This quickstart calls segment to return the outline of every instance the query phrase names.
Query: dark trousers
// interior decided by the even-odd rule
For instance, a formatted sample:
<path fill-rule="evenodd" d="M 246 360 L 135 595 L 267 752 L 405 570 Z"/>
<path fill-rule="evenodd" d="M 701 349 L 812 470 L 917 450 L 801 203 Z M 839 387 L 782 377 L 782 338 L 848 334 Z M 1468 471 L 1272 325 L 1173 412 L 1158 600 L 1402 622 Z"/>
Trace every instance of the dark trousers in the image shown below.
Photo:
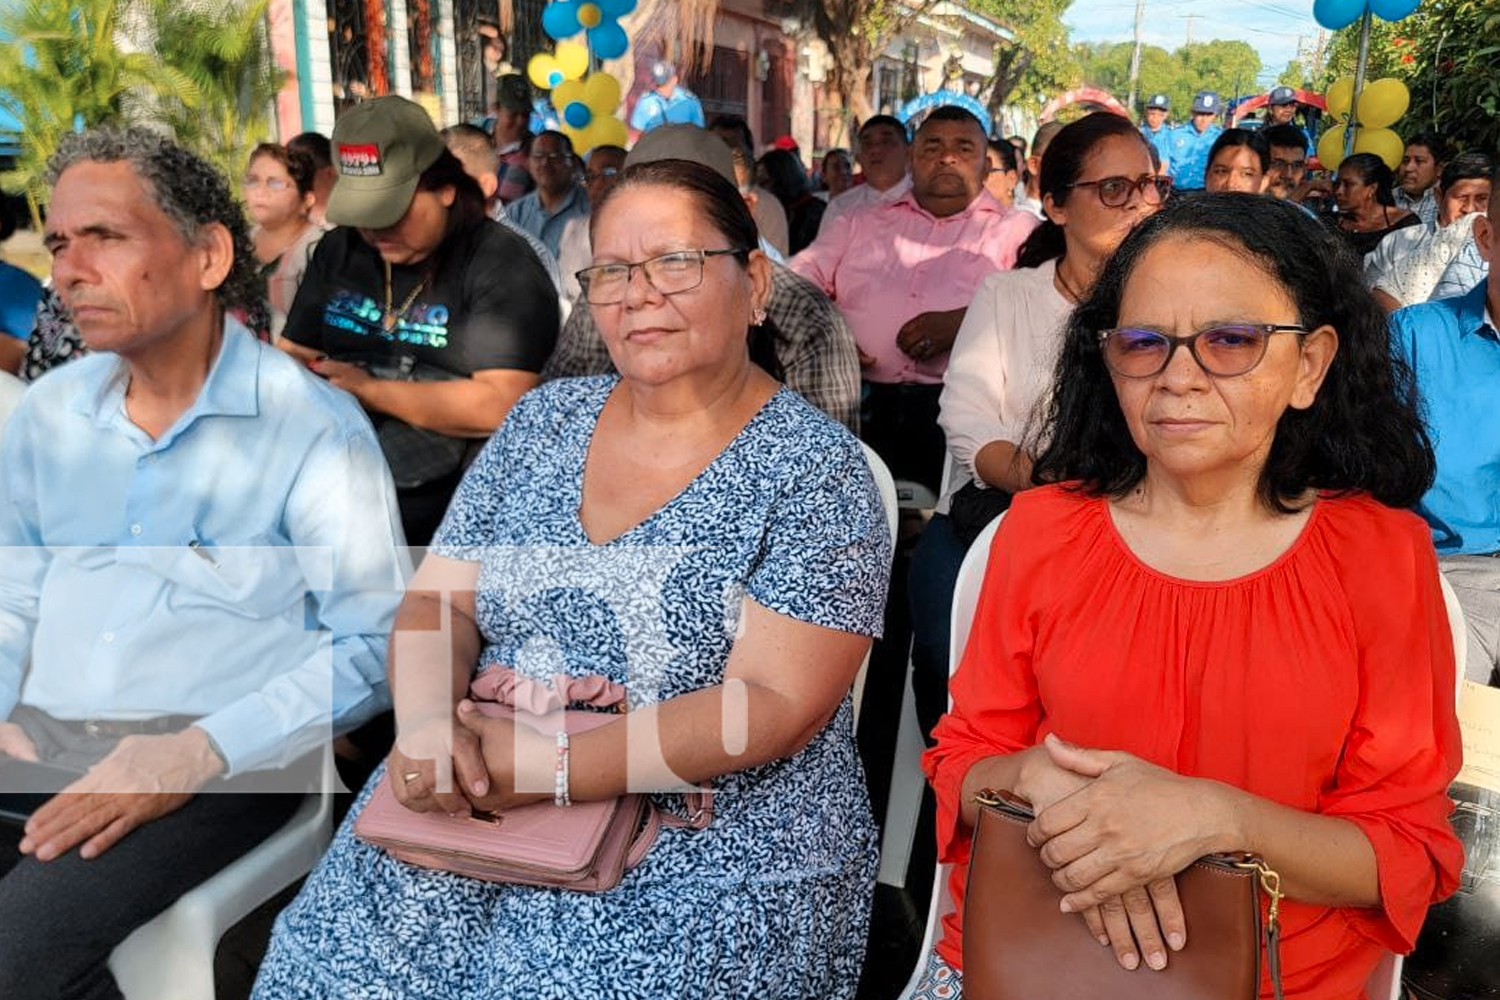
<path fill-rule="evenodd" d="M 46 863 L 18 853 L 23 830 L 13 822 L 0 822 L 0 998 L 22 1000 L 117 1000 L 122 996 L 107 965 L 111 951 L 131 933 L 169 907 L 176 899 L 249 851 L 287 823 L 302 801 L 302 795 L 202 792 L 178 810 L 135 829 L 98 858 L 82 860 L 75 849 Z"/>
<path fill-rule="evenodd" d="M 861 418 L 861 436 L 884 460 L 895 479 L 919 482 L 936 492 L 940 484 L 946 451 L 945 437 L 938 423 L 940 385 L 870 383 L 864 384 Z"/>
<path fill-rule="evenodd" d="M 912 681 L 916 712 L 925 739 L 946 709 L 950 663 L 951 615 L 955 584 L 968 548 L 954 530 L 951 519 L 947 515 L 935 514 L 925 527 L 912 556 L 909 578 L 909 596 L 912 626 Z"/>

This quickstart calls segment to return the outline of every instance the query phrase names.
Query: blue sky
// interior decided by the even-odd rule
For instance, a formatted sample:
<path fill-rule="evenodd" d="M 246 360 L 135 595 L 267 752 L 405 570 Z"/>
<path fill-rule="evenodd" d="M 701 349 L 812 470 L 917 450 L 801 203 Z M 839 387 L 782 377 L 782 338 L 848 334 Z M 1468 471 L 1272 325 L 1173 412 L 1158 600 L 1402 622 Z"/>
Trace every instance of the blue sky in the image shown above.
<path fill-rule="evenodd" d="M 1310 49 L 1320 29 L 1312 16 L 1312 0 L 1146 0 L 1142 42 L 1173 50 L 1185 42 L 1190 22 L 1194 42 L 1213 39 L 1244 40 L 1260 52 L 1264 70 L 1260 83 L 1267 87 L 1296 54 L 1299 34 Z M 1134 0 L 1075 0 L 1064 18 L 1074 41 L 1129 41 L 1133 36 Z"/>

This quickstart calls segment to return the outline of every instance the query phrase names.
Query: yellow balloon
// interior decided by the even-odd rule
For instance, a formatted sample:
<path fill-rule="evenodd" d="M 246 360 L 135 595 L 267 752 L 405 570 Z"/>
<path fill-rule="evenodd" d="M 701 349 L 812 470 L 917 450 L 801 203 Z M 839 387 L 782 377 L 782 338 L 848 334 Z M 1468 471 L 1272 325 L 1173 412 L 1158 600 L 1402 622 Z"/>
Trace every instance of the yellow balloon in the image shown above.
<path fill-rule="evenodd" d="M 1328 113 L 1336 117 L 1348 115 L 1352 110 L 1354 86 L 1354 78 L 1344 76 L 1331 85 L 1326 93 L 1325 98 Z"/>
<path fill-rule="evenodd" d="M 1358 103 L 1358 120 L 1362 128 L 1375 129 L 1384 129 L 1398 121 L 1406 112 L 1410 103 L 1410 94 L 1405 84 L 1399 79 L 1387 78 L 1370 82 L 1361 93 Z"/>
<path fill-rule="evenodd" d="M 1372 153 L 1378 156 L 1393 170 L 1399 166 L 1404 153 L 1404 142 L 1397 133 L 1387 128 L 1371 129 L 1363 128 L 1357 133 L 1354 147 L 1355 153 Z"/>
<path fill-rule="evenodd" d="M 621 147 L 626 147 L 628 135 L 625 123 L 620 119 L 610 116 L 602 116 L 592 123 L 589 131 L 593 133 L 591 147 L 603 145 L 611 145 Z"/>
<path fill-rule="evenodd" d="M 618 80 L 608 73 L 597 72 L 589 75 L 583 82 L 584 103 L 599 116 L 609 115 L 620 105 L 622 89 Z"/>
<path fill-rule="evenodd" d="M 589 69 L 589 52 L 587 46 L 583 43 L 571 41 L 564 41 L 557 45 L 555 56 L 567 80 L 575 80 L 582 77 Z"/>
<path fill-rule="evenodd" d="M 569 80 L 554 87 L 552 95 L 552 105 L 559 110 L 575 102 L 585 103 L 585 92 L 583 82 L 576 80 Z"/>
<path fill-rule="evenodd" d="M 549 53 L 538 53 L 531 58 L 527 65 L 527 74 L 533 85 L 543 90 L 550 90 L 564 79 L 563 72 L 556 59 Z"/>
<path fill-rule="evenodd" d="M 1317 145 L 1317 156 L 1323 168 L 1329 170 L 1337 170 L 1344 157 L 1345 131 L 1344 127 L 1331 127 L 1320 138 Z"/>

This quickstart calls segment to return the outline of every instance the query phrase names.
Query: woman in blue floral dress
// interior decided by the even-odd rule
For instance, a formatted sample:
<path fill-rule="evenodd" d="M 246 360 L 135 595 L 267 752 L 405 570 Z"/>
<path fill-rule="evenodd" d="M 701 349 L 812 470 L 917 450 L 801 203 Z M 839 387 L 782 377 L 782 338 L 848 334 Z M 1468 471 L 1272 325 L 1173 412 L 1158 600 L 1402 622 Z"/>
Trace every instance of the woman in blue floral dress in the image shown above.
<path fill-rule="evenodd" d="M 594 216 L 595 265 L 582 278 L 620 376 L 553 382 L 523 398 L 468 473 L 398 616 L 390 670 L 401 736 L 298 898 L 279 918 L 255 998 L 416 998 L 850 998 L 863 960 L 876 856 L 868 798 L 853 741 L 849 686 L 881 622 L 891 555 L 887 521 L 857 441 L 750 361 L 746 326 L 761 323 L 771 275 L 736 190 L 711 170 L 683 160 L 635 166 Z M 569 793 L 574 801 L 608 798 L 630 789 L 704 784 L 713 790 L 713 822 L 703 830 L 665 828 L 646 857 L 615 889 L 595 894 L 489 883 L 408 866 L 352 836 L 352 825 L 387 768 L 395 794 L 411 809 L 500 808 L 554 798 L 518 788 L 551 787 L 556 754 L 552 739 L 517 737 L 511 724 L 478 718 L 459 696 L 477 671 L 511 668 L 531 680 L 600 675 L 628 691 L 629 715 L 571 740 Z M 450 591 L 453 640 L 432 639 L 443 601 L 435 592 Z M 464 797 L 435 789 L 448 759 Z M 659 738 L 625 740 L 627 724 L 657 727 Z M 656 794 L 660 807 L 681 814 L 682 795 Z"/>

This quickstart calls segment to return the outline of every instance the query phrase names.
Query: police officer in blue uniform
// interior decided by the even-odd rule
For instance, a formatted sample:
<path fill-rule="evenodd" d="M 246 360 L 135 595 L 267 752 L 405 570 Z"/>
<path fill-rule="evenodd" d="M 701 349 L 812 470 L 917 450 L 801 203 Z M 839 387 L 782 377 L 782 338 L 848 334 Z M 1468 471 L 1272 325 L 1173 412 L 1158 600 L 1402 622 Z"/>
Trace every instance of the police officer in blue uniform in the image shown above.
<path fill-rule="evenodd" d="M 1307 139 L 1307 148 L 1310 150 L 1316 147 L 1311 134 L 1305 126 L 1298 126 L 1295 121 L 1298 104 L 1295 90 L 1287 86 L 1277 86 L 1268 93 L 1265 121 L 1266 127 L 1285 125 L 1301 128 Z"/>
<path fill-rule="evenodd" d="M 1146 140 L 1158 151 L 1164 171 L 1170 175 L 1172 171 L 1170 152 L 1171 137 L 1173 130 L 1167 122 L 1170 106 L 1168 96 L 1164 94 L 1155 94 L 1148 99 L 1145 105 L 1143 124 L 1139 128 Z"/>
<path fill-rule="evenodd" d="M 1223 130 L 1216 120 L 1223 107 L 1215 91 L 1200 91 L 1194 96 L 1190 121 L 1173 130 L 1169 147 L 1175 186 L 1178 190 L 1203 190 L 1208 158 L 1213 145 Z"/>

